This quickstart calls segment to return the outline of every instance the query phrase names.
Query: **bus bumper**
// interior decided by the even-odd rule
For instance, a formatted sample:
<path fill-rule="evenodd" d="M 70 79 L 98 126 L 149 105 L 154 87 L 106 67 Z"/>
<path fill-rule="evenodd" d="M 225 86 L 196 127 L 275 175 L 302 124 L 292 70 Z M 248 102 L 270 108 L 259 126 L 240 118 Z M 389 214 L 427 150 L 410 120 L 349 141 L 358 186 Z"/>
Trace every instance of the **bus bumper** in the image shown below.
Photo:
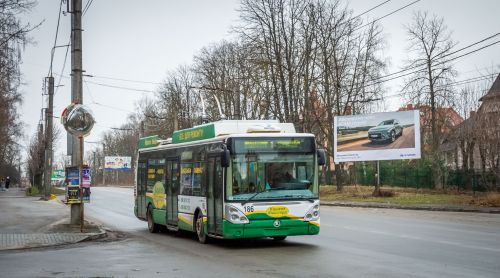
<path fill-rule="evenodd" d="M 270 219 L 268 220 L 252 220 L 247 224 L 234 224 L 224 219 L 224 238 L 251 238 L 268 237 L 283 236 L 306 235 L 316 235 L 320 232 L 319 221 L 306 222 L 301 219 Z M 279 220 L 279 224 L 275 222 Z"/>

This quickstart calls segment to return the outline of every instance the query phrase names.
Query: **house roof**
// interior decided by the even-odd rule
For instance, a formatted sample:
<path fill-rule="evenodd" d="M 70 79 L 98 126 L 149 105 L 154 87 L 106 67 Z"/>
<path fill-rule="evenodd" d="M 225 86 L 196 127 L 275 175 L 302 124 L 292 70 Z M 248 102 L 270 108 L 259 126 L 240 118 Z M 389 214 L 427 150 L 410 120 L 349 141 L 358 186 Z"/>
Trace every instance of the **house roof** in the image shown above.
<path fill-rule="evenodd" d="M 489 90 L 487 94 L 480 98 L 479 100 L 482 101 L 493 98 L 498 97 L 500 97 L 500 74 L 499 74 L 494 82 L 492 86 Z"/>

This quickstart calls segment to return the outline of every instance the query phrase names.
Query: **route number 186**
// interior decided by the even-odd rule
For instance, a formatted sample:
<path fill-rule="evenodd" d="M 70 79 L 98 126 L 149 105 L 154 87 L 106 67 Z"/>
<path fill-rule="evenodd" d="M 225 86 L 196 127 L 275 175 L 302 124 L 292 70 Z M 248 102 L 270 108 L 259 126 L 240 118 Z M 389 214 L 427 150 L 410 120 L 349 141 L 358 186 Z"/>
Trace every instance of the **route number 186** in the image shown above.
<path fill-rule="evenodd" d="M 254 212 L 254 206 L 244 206 L 244 210 L 246 213 L 253 212 Z"/>

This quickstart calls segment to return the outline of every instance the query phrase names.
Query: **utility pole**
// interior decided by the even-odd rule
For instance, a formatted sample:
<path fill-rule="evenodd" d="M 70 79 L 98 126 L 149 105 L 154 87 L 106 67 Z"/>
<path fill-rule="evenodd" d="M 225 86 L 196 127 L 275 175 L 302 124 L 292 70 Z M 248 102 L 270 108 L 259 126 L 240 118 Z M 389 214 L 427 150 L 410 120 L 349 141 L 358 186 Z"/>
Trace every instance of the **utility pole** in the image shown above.
<path fill-rule="evenodd" d="M 102 168 L 102 184 L 104 187 L 105 183 L 105 143 L 102 143 L 103 147 Z"/>
<path fill-rule="evenodd" d="M 72 103 L 83 104 L 82 65 L 82 25 L 81 21 L 82 11 L 82 0 L 71 0 L 71 80 L 71 99 Z M 83 153 L 83 146 L 78 146 L 79 140 L 77 136 L 68 136 L 68 150 L 71 150 L 71 157 L 72 155 L 71 164 L 73 166 L 78 166 L 80 157 Z M 80 204 L 71 204 L 71 217 L 70 224 L 77 224 L 83 222 L 83 206 Z"/>
<path fill-rule="evenodd" d="M 93 162 L 92 167 L 93 165 L 92 170 L 92 176 L 95 177 L 97 172 L 96 157 L 96 152 L 97 151 L 93 150 Z M 92 181 L 91 179 L 93 185 L 97 184 L 96 183 L 95 179 L 93 177 L 92 179 Z"/>
<path fill-rule="evenodd" d="M 45 148 L 44 171 L 44 179 L 43 183 L 44 191 L 44 197 L 47 198 L 50 192 L 49 190 L 51 186 L 52 163 L 53 159 L 53 106 L 54 84 L 54 78 L 51 76 L 46 78 L 48 85 L 48 106 L 45 112 L 45 118 L 46 122 L 45 127 Z"/>

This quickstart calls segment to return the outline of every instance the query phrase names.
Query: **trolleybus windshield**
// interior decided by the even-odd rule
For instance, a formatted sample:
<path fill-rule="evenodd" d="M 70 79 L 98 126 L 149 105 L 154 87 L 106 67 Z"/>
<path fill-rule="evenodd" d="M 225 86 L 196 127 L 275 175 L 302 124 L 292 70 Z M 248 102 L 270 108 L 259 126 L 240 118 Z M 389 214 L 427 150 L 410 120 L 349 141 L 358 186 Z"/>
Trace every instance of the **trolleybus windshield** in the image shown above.
<path fill-rule="evenodd" d="M 318 190 L 317 177 L 315 176 L 316 156 L 314 149 L 314 141 L 313 137 L 295 138 L 288 138 L 239 138 L 233 140 L 231 173 L 233 177 L 228 178 L 226 196 L 229 201 L 256 201 L 260 200 L 309 199 L 318 197 Z"/>

